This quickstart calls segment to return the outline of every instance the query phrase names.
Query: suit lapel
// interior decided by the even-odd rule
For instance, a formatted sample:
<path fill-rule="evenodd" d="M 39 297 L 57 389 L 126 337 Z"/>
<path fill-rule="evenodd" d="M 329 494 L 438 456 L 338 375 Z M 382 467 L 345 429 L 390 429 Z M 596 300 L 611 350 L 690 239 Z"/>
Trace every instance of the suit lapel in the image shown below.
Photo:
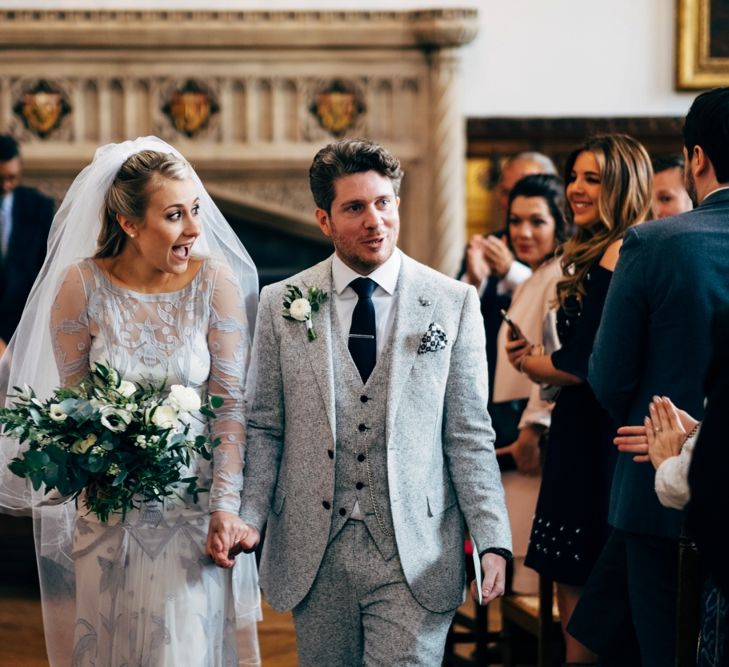
<path fill-rule="evenodd" d="M 388 388 L 386 430 L 386 440 L 388 444 L 395 425 L 395 420 L 403 388 L 409 376 L 412 366 L 416 359 L 419 345 L 431 322 L 438 296 L 436 291 L 425 276 L 421 274 L 416 263 L 403 254 L 403 259 L 397 286 L 397 305 L 392 342 Z"/>
<path fill-rule="evenodd" d="M 328 298 L 319 308 L 317 312 L 312 313 L 312 321 L 317 337 L 313 342 L 308 339 L 306 327 L 302 322 L 299 328 L 299 338 L 301 346 L 305 349 L 318 387 L 324 404 L 334 440 L 336 431 L 333 367 L 332 332 L 331 318 L 337 315 L 332 312 L 333 307 L 332 298 L 332 288 L 331 257 L 312 269 L 304 279 L 291 284 L 297 284 L 305 294 L 307 287 L 318 287 L 327 293 Z"/>

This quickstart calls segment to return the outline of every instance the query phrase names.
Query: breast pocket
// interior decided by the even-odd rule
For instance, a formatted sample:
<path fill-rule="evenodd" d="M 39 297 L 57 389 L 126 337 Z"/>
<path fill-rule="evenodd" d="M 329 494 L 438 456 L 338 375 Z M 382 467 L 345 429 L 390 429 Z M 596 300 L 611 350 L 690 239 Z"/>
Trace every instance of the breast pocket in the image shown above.
<path fill-rule="evenodd" d="M 437 489 L 426 496 L 428 517 L 436 517 L 455 505 L 457 501 L 454 489 L 451 484 L 444 484 Z"/>

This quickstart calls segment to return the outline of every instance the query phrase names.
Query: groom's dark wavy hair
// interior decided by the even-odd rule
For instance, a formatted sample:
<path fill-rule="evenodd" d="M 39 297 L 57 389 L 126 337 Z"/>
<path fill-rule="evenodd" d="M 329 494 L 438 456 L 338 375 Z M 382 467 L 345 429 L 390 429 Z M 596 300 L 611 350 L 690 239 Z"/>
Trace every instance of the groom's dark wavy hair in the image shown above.
<path fill-rule="evenodd" d="M 317 207 L 331 214 L 331 205 L 335 197 L 335 181 L 344 176 L 373 170 L 390 180 L 395 194 L 398 195 L 403 174 L 399 160 L 381 145 L 366 139 L 352 138 L 332 143 L 320 150 L 314 158 L 309 170 L 310 189 Z"/>
<path fill-rule="evenodd" d="M 699 95 L 692 104 L 686 117 L 683 129 L 683 140 L 690 160 L 695 145 L 700 145 L 713 165 L 718 183 L 729 183 L 729 86 L 710 90 Z"/>

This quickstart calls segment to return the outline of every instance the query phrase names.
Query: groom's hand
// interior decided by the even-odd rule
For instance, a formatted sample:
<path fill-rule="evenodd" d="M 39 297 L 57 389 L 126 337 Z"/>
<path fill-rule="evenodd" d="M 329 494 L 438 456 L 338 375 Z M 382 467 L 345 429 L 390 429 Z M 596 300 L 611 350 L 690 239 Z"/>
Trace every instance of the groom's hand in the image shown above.
<path fill-rule="evenodd" d="M 230 568 L 235 564 L 234 556 L 231 552 L 237 544 L 248 537 L 251 528 L 241 520 L 237 514 L 223 511 L 215 511 L 211 515 L 206 546 L 206 551 L 219 567 Z"/>
<path fill-rule="evenodd" d="M 482 585 L 482 606 L 486 605 L 495 598 L 503 595 L 505 590 L 506 564 L 506 559 L 495 553 L 485 553 L 481 558 L 481 565 L 483 574 Z M 478 601 L 478 592 L 476 589 L 475 581 L 471 581 L 471 592 L 474 599 Z"/>
<path fill-rule="evenodd" d="M 246 527 L 246 532 L 241 539 L 240 538 L 236 544 L 235 543 L 229 552 L 229 557 L 234 557 L 240 553 L 250 553 L 254 551 L 260 542 L 260 534 L 259 530 L 252 526 L 244 524 Z"/>

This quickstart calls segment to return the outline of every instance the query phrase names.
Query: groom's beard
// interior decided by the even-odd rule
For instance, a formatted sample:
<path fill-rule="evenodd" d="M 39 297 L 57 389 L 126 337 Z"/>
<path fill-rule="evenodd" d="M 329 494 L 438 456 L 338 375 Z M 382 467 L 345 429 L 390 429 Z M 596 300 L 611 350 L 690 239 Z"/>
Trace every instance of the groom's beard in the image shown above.
<path fill-rule="evenodd" d="M 685 186 L 687 193 L 693 204 L 695 209 L 699 203 L 697 199 L 696 184 L 692 173 L 689 168 L 686 168 L 684 178 Z"/>

